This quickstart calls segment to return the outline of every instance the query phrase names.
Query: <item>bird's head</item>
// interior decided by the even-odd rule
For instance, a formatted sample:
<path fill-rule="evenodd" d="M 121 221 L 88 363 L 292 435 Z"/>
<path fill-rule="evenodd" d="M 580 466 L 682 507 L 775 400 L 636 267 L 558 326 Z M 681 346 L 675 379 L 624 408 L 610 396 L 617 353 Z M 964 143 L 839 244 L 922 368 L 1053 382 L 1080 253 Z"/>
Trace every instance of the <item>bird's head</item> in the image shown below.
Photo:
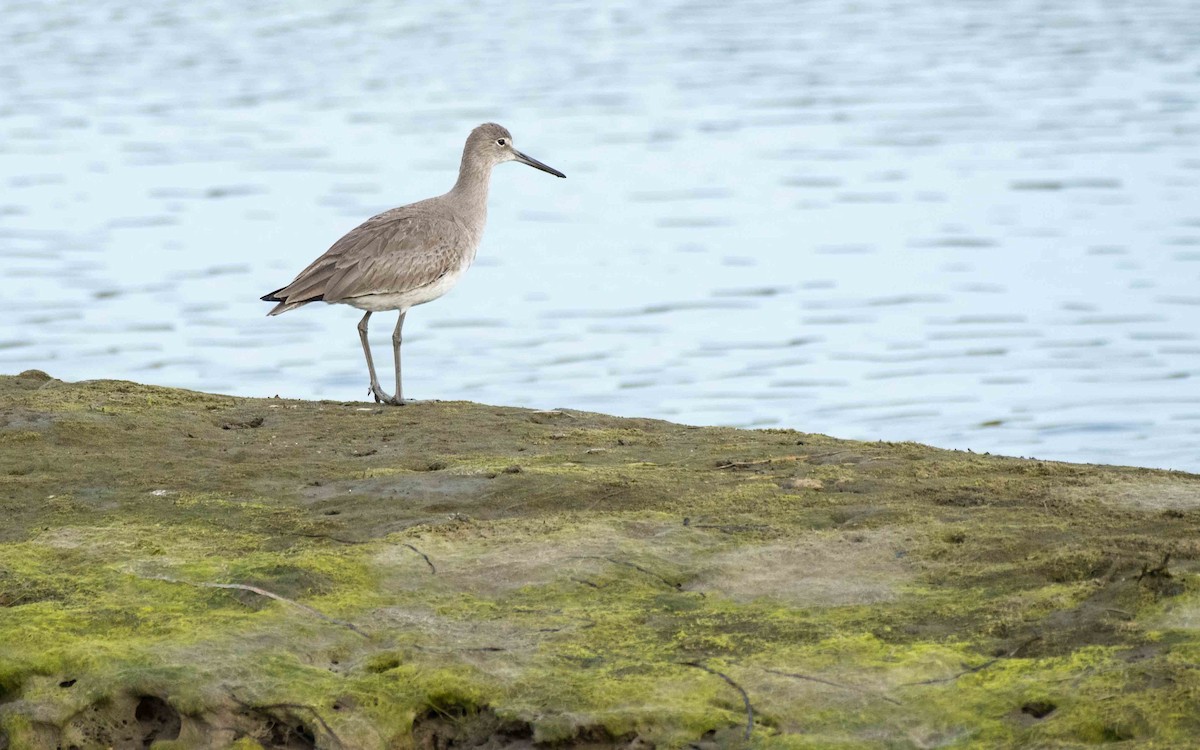
<path fill-rule="evenodd" d="M 475 128 L 468 137 L 464 157 L 478 164 L 485 164 L 490 167 L 508 161 L 516 161 L 533 167 L 564 179 L 564 174 L 535 159 L 524 154 L 514 147 L 511 133 L 503 126 L 493 123 L 484 123 Z"/>

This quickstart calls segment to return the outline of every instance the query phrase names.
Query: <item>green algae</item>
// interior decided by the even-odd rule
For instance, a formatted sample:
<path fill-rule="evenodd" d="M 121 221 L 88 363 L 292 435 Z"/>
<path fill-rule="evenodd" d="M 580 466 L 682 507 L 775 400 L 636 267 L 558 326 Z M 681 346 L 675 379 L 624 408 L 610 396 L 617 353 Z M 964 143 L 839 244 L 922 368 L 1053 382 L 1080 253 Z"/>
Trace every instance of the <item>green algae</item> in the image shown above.
<path fill-rule="evenodd" d="M 418 403 L 399 409 L 354 404 L 235 398 L 108 381 L 67 384 L 36 372 L 0 378 L 0 658 L 0 733 L 12 747 L 103 746 L 382 748 L 462 742 L 743 746 L 749 698 L 755 713 L 749 744 L 759 747 L 1072 747 L 1120 740 L 1153 747 L 1183 747 L 1198 730 L 1200 479 L 1186 474 L 989 457 L 904 443 L 859 443 L 783 430 L 700 428 L 569 411 L 537 412 L 464 403 Z"/>

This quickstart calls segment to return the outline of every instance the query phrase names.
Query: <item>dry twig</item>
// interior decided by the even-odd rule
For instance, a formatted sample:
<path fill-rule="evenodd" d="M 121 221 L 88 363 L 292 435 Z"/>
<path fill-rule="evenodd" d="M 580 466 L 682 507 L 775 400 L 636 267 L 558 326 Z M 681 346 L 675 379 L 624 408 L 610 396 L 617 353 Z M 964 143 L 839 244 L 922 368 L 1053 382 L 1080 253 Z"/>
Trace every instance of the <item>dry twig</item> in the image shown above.
<path fill-rule="evenodd" d="M 606 561 L 613 564 L 629 567 L 659 580 L 674 589 L 678 590 L 682 588 L 682 583 L 673 582 L 661 575 L 634 563 L 610 557 L 595 555 L 572 556 L 572 559 L 594 559 Z"/>
<path fill-rule="evenodd" d="M 912 686 L 938 684 L 952 682 L 965 675 L 979 672 L 995 664 L 1003 658 L 1013 658 L 1027 646 L 1041 639 L 1041 636 L 1034 636 L 1020 644 L 1003 657 L 994 658 L 974 667 L 967 668 L 962 671 L 948 677 L 905 683 L 900 683 L 900 686 Z"/>
<path fill-rule="evenodd" d="M 363 541 L 347 539 L 327 534 L 317 533 L 294 532 L 290 532 L 291 535 L 304 538 L 321 539 L 332 541 L 342 544 L 351 545 L 363 544 Z"/>
<path fill-rule="evenodd" d="M 1147 576 L 1158 576 L 1166 578 L 1171 577 L 1168 569 L 1168 565 L 1171 557 L 1171 552 L 1167 551 L 1158 565 L 1152 568 L 1144 564 L 1141 571 L 1136 580 L 1140 582 Z"/>
<path fill-rule="evenodd" d="M 714 467 L 719 470 L 733 469 L 738 470 L 748 468 L 755 466 L 768 465 L 776 462 L 799 461 L 805 457 L 795 455 L 785 456 L 749 461 L 731 461 Z"/>
<path fill-rule="evenodd" d="M 195 582 L 163 576 L 142 576 L 147 580 L 158 580 L 172 583 L 188 585 L 196 587 L 246 591 L 278 601 L 289 604 L 313 616 L 326 622 L 344 627 L 365 638 L 370 638 L 367 634 L 352 623 L 333 618 L 307 605 L 255 586 L 245 584 L 205 582 Z"/>
<path fill-rule="evenodd" d="M 507 647 L 491 646 L 467 647 L 442 649 L 415 644 L 411 647 L 422 652 L 443 654 L 454 653 L 477 652 L 486 652 L 490 653 L 497 652 L 505 652 L 509 650 Z"/>
<path fill-rule="evenodd" d="M 766 672 L 782 676 L 824 684 L 833 687 L 876 696 L 883 700 L 896 705 L 903 705 L 900 701 L 879 692 L 853 685 L 839 683 L 819 677 L 798 673 L 786 672 L 767 668 L 763 668 Z"/>
<path fill-rule="evenodd" d="M 691 528 L 702 529 L 713 529 L 730 534 L 744 532 L 760 531 L 771 529 L 771 526 L 763 524 L 725 525 L 717 524 L 688 524 Z"/>
<path fill-rule="evenodd" d="M 740 685 L 727 675 L 697 662 L 683 662 L 684 665 L 700 669 L 720 678 L 732 687 L 737 690 L 743 701 L 747 715 L 747 722 L 744 734 L 744 738 L 748 741 L 751 737 L 754 724 L 754 714 L 753 707 L 747 693 Z"/>
<path fill-rule="evenodd" d="M 436 574 L 436 568 L 428 556 L 413 545 L 406 543 L 402 543 L 403 546 L 408 548 L 423 558 L 431 570 L 431 574 Z"/>
<path fill-rule="evenodd" d="M 974 667 L 967 668 L 953 675 L 943 678 L 937 678 L 913 682 L 899 683 L 900 687 L 939 684 L 953 682 L 963 676 L 981 671 L 993 665 L 999 661 L 999 658 L 994 658 Z"/>

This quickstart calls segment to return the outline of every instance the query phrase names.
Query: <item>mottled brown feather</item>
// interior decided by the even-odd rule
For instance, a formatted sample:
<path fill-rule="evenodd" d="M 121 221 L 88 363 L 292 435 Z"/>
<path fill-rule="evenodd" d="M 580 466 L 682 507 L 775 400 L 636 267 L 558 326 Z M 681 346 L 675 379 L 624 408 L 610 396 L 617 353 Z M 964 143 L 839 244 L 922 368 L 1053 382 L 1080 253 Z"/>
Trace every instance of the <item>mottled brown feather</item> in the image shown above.
<path fill-rule="evenodd" d="M 468 228 L 432 211 L 431 200 L 390 210 L 369 219 L 344 236 L 306 268 L 287 286 L 269 295 L 280 302 L 271 312 L 282 312 L 318 299 L 334 304 L 365 295 L 403 293 L 431 284 L 444 275 L 458 268 L 462 261 L 462 234 L 471 232 Z"/>

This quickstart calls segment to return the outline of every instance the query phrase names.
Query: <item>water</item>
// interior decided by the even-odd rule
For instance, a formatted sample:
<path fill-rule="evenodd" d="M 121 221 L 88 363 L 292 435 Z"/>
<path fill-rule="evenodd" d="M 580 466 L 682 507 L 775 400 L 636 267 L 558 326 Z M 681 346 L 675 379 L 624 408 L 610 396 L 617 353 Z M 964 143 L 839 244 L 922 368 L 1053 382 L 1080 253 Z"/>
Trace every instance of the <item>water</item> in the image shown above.
<path fill-rule="evenodd" d="M 856 2 L 473 3 L 444 8 L 409 4 L 196 2 L 48 4 L 0 0 L 0 372 L 40 367 L 63 379 L 111 377 L 245 395 L 357 399 L 368 393 L 352 308 L 314 305 L 272 320 L 257 297 L 283 284 L 345 232 L 376 211 L 447 190 L 467 131 L 485 119 L 507 124 L 520 148 L 567 173 L 565 182 L 519 165 L 502 165 L 495 174 L 489 228 L 476 266 L 449 296 L 411 313 L 406 324 L 406 393 L 413 396 L 656 416 L 690 423 L 789 427 L 853 438 L 920 441 L 974 451 L 1200 470 L 1200 109 L 1200 12 L 1189 2 Z M 373 337 L 385 362 L 392 316 L 377 315 Z"/>

